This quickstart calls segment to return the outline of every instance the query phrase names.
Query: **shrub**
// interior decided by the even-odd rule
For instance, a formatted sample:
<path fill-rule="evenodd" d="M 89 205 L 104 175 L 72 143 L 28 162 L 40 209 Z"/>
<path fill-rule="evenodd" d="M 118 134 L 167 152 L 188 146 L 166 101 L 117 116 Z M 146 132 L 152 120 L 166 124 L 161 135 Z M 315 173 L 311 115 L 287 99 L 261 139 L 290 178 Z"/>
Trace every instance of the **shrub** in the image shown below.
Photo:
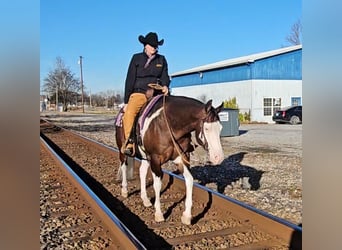
<path fill-rule="evenodd" d="M 234 98 L 229 98 L 229 99 L 224 101 L 224 106 L 222 107 L 226 108 L 239 109 L 237 102 L 236 97 L 232 97 Z M 240 113 L 239 111 L 238 118 L 240 122 L 249 122 L 250 120 L 250 111 L 248 112 Z"/>

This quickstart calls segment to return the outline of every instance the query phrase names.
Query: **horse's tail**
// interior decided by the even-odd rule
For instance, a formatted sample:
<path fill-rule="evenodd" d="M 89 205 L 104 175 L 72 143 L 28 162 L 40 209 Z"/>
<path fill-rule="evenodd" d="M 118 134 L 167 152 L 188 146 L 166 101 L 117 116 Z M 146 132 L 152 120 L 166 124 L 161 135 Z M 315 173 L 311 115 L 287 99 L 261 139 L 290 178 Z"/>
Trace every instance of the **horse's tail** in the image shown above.
<path fill-rule="evenodd" d="M 123 113 L 123 108 L 121 108 L 114 122 L 115 128 L 115 135 L 116 143 L 118 147 L 119 151 L 120 150 L 125 140 L 124 136 L 123 123 L 122 121 L 124 112 Z"/>

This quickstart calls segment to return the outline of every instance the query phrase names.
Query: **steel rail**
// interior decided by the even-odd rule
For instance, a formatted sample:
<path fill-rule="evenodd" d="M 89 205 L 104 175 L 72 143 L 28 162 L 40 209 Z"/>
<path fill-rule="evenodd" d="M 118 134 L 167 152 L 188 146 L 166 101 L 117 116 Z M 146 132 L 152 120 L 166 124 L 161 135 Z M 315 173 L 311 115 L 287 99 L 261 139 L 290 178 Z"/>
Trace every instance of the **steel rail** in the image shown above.
<path fill-rule="evenodd" d="M 73 183 L 78 189 L 82 193 L 83 197 L 87 200 L 100 217 L 112 232 L 111 231 L 112 236 L 116 238 L 125 247 L 129 249 L 138 249 L 145 250 L 147 249 L 135 236 L 120 220 L 104 203 L 89 187 L 72 169 L 57 153 L 48 143 L 41 135 L 40 139 L 44 146 L 53 157 L 58 160 L 58 162 L 62 167 L 65 172 Z M 95 206 L 93 201 L 95 201 L 96 206 Z"/>
<path fill-rule="evenodd" d="M 201 200 L 206 203 L 209 203 L 208 199 L 211 200 L 212 205 L 219 207 L 223 211 L 227 211 L 231 212 L 238 218 L 242 220 L 248 219 L 251 224 L 255 225 L 269 234 L 276 236 L 285 241 L 289 245 L 291 249 L 301 249 L 302 243 L 302 227 L 294 224 L 286 220 L 270 214 L 262 210 L 260 210 L 243 202 L 234 199 L 230 197 L 217 192 L 204 186 L 194 183 L 194 187 L 193 194 L 194 198 Z M 164 176 L 163 181 L 163 185 L 167 184 L 172 178 L 173 185 L 180 189 L 184 189 L 184 177 L 163 169 Z M 108 146 L 94 140 L 71 131 L 70 132 L 86 141 L 103 148 L 105 148 L 111 152 L 119 153 L 118 149 Z M 138 168 L 140 164 L 140 160 L 134 157 L 134 168 Z M 203 192 L 208 194 L 203 196 Z"/>
<path fill-rule="evenodd" d="M 248 218 L 252 224 L 256 225 L 263 230 L 268 233 L 276 236 L 284 240 L 295 249 L 301 249 L 302 243 L 302 227 L 301 227 L 286 220 L 270 214 L 262 210 L 256 208 L 245 203 L 232 198 L 228 196 L 222 194 L 209 188 L 201 185 L 197 183 L 194 183 L 193 192 L 194 197 L 199 199 L 203 199 L 203 195 L 198 194 L 204 191 L 208 193 L 212 199 L 212 204 L 219 207 L 223 210 L 231 211 L 234 214 L 241 219 Z M 163 169 L 163 172 L 170 176 L 174 177 L 174 184 L 178 186 L 184 186 L 184 178 L 181 176 Z M 181 183 L 177 183 L 178 180 Z"/>

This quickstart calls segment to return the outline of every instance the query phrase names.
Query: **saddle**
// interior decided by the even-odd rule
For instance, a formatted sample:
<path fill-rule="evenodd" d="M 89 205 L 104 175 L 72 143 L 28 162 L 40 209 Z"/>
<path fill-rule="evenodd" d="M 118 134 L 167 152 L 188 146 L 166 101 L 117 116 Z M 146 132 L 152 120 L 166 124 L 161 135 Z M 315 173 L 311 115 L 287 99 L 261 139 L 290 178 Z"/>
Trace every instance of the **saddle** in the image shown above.
<path fill-rule="evenodd" d="M 160 94 L 150 98 L 144 105 L 141 109 L 137 116 L 135 118 L 131 132 L 130 136 L 129 138 L 132 144 L 142 146 L 141 131 L 143 127 L 145 119 L 150 112 L 153 107 L 157 102 L 163 95 L 164 94 Z M 115 122 L 115 126 L 120 127 L 124 126 L 122 121 L 124 115 L 123 108 L 121 108 L 116 118 Z"/>

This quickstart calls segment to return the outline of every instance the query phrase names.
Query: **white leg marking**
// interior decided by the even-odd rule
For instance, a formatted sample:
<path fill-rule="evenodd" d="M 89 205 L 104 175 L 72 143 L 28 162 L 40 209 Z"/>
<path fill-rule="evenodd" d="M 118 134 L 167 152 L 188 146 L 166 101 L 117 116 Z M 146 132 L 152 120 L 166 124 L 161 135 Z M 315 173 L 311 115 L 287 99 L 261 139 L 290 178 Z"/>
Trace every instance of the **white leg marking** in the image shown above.
<path fill-rule="evenodd" d="M 161 178 L 156 176 L 154 173 L 152 173 L 153 177 L 153 185 L 155 193 L 155 205 L 154 203 L 155 211 L 155 220 L 156 222 L 160 222 L 164 221 L 164 217 L 161 211 L 160 196 L 161 187 L 162 181 L 161 183 Z"/>
<path fill-rule="evenodd" d="M 149 162 L 146 160 L 142 160 L 141 163 L 139 171 L 140 176 L 141 192 L 141 198 L 145 207 L 149 207 L 153 205 L 152 204 L 150 201 L 150 200 L 147 195 L 146 188 L 146 179 L 147 173 L 149 166 Z"/>
<path fill-rule="evenodd" d="M 124 162 L 121 166 L 122 182 L 121 195 L 126 198 L 128 197 L 127 180 L 127 166 Z"/>
<path fill-rule="evenodd" d="M 117 181 L 121 181 L 122 179 L 122 173 L 121 164 L 117 172 L 116 179 Z"/>
<path fill-rule="evenodd" d="M 193 178 L 190 172 L 186 166 L 183 166 L 184 171 L 183 174 L 185 180 L 186 188 L 186 189 L 185 209 L 182 215 L 181 220 L 183 224 L 189 225 L 191 224 L 191 220 L 192 214 L 191 216 L 192 200 L 193 182 Z"/>

